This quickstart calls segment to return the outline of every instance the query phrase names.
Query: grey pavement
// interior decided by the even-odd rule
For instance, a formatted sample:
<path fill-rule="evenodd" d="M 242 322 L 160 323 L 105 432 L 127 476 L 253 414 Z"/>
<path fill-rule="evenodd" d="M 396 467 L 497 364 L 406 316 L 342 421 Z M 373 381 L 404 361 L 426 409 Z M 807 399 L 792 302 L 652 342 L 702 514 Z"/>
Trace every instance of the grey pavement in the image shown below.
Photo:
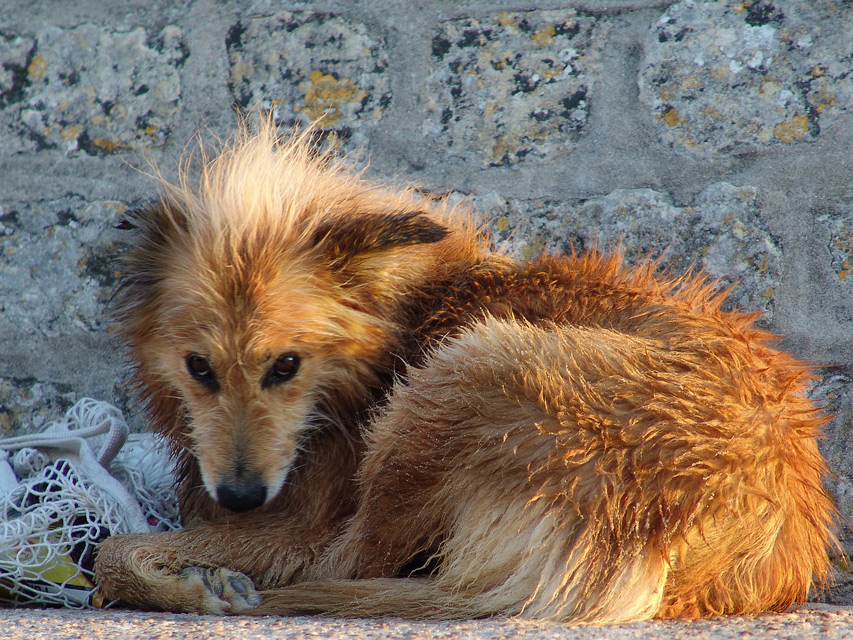
<path fill-rule="evenodd" d="M 853 630 L 853 607 L 828 607 L 821 610 L 805 610 L 793 613 L 686 621 L 655 621 L 603 626 L 577 626 L 498 619 L 471 621 L 423 622 L 396 619 L 380 620 L 352 620 L 332 618 L 239 617 L 229 618 L 184 614 L 180 615 L 131 611 L 80 612 L 65 610 L 26 609 L 0 610 L 0 623 L 3 640 L 126 640 L 147 639 L 214 640 L 305 640 L 317 638 L 351 638 L 355 640 L 458 640 L 626 640 L 652 638 L 659 640 L 723 640 L 749 637 L 798 640 L 817 638 L 831 640 L 850 638 Z"/>

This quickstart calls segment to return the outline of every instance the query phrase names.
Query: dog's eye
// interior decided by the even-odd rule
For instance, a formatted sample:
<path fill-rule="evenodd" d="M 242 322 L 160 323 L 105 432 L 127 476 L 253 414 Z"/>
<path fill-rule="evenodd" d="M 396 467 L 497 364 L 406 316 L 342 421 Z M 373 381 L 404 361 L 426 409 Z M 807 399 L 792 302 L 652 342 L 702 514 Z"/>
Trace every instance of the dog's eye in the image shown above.
<path fill-rule="evenodd" d="M 279 384 L 287 381 L 293 378 L 296 374 L 299 368 L 300 362 L 299 356 L 293 353 L 287 353 L 280 356 L 274 361 L 262 383 L 263 388 Z"/>
<path fill-rule="evenodd" d="M 205 358 L 197 354 L 191 354 L 186 357 L 186 366 L 191 377 L 195 380 L 201 383 L 213 391 L 218 390 L 218 383 L 214 372 L 209 361 Z"/>

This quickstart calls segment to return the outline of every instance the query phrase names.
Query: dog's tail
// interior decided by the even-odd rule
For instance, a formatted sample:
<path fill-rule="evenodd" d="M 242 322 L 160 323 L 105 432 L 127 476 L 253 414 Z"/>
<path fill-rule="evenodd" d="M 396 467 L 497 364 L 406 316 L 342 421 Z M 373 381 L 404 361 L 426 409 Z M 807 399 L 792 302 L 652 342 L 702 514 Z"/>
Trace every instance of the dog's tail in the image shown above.
<path fill-rule="evenodd" d="M 432 620 L 481 618 L 501 614 L 511 614 L 520 612 L 503 611 L 481 593 L 449 592 L 429 578 L 379 578 L 375 579 L 326 581 L 302 583 L 294 586 L 260 592 L 263 597 L 262 604 L 246 613 L 253 615 L 322 615 L 346 617 L 401 617 L 413 619 Z"/>
<path fill-rule="evenodd" d="M 289 587 L 261 592 L 262 604 L 246 613 L 261 615 L 322 615 L 346 617 L 398 617 L 429 620 L 470 619 L 497 616 L 509 616 L 542 620 L 607 623 L 651 618 L 660 608 L 668 568 L 660 554 L 643 549 L 618 562 L 607 564 L 604 576 L 597 570 L 595 560 L 575 549 L 571 559 L 550 558 L 550 562 L 539 563 L 535 577 L 524 570 L 524 565 L 497 580 L 461 580 L 445 570 L 428 577 L 317 581 L 300 583 Z"/>

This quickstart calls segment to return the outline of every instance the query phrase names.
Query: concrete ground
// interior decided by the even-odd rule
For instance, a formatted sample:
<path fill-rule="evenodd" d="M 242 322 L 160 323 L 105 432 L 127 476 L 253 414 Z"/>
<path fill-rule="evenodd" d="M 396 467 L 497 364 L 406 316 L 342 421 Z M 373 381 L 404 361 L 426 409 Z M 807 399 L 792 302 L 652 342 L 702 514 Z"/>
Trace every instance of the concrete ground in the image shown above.
<path fill-rule="evenodd" d="M 5 640 L 132 640 L 138 639 L 179 640 L 309 640 L 315 638 L 351 638 L 355 640 L 502 640 L 506 638 L 521 640 L 675 640 L 689 637 L 693 640 L 720 640 L 750 638 L 842 640 L 850 637 L 853 626 L 853 607 L 825 607 L 792 613 L 693 621 L 663 622 L 657 621 L 593 627 L 496 620 L 449 622 L 418 622 L 394 619 L 384 620 L 349 620 L 332 618 L 282 617 L 225 617 L 167 614 L 120 610 L 97 612 L 79 612 L 66 610 L 22 609 L 0 611 L 0 633 Z"/>

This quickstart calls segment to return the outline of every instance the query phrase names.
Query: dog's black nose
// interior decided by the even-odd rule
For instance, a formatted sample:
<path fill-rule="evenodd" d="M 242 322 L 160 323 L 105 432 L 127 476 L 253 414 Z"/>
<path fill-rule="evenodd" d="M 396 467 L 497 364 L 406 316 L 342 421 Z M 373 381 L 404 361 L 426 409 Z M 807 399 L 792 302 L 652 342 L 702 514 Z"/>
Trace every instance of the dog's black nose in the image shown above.
<path fill-rule="evenodd" d="M 267 490 L 265 485 L 259 481 L 228 484 L 224 483 L 219 485 L 216 490 L 217 500 L 220 505 L 230 510 L 237 512 L 244 512 L 261 506 L 266 501 Z"/>

